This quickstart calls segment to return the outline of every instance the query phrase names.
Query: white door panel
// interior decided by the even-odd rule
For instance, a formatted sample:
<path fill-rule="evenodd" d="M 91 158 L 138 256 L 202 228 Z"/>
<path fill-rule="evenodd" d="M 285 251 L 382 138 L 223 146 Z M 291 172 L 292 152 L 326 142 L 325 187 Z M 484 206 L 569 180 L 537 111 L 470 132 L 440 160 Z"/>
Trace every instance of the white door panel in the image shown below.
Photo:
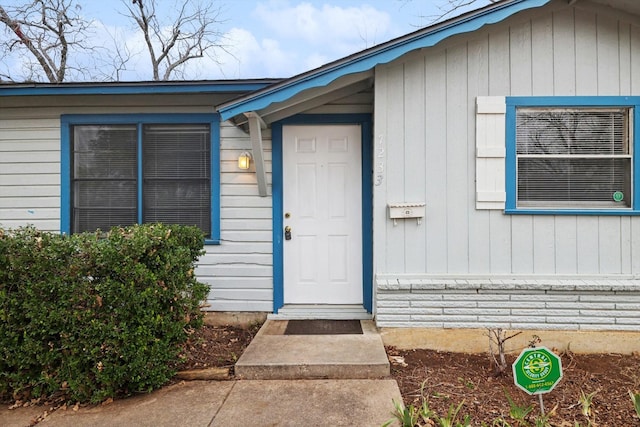
<path fill-rule="evenodd" d="M 319 125 L 315 126 L 284 126 L 283 131 L 283 224 L 291 228 L 291 240 L 284 240 L 284 304 L 362 304 L 362 217 L 361 136 L 360 125 Z"/>

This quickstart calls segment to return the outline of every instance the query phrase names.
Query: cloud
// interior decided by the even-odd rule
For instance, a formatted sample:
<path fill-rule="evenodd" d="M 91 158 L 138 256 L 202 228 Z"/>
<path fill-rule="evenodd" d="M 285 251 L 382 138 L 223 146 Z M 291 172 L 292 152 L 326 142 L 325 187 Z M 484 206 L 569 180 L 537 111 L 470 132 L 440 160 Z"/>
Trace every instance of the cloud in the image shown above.
<path fill-rule="evenodd" d="M 216 57 L 218 64 L 212 64 L 217 70 L 212 72 L 215 78 L 253 78 L 276 77 L 288 77 L 292 75 L 292 71 L 296 66 L 297 58 L 295 53 L 283 50 L 277 40 L 266 38 L 259 40 L 248 30 L 241 28 L 233 28 L 224 35 L 226 51 L 218 49 Z"/>
<path fill-rule="evenodd" d="M 364 5 L 357 7 L 344 7 L 326 4 L 319 7 L 306 2 L 291 6 L 287 2 L 277 1 L 273 1 L 266 3 L 259 3 L 254 14 L 272 31 L 279 36 L 293 40 L 299 39 L 313 46 L 332 46 L 340 50 L 357 44 L 361 50 L 380 42 L 389 29 L 391 20 L 389 15 L 368 5 Z"/>
<path fill-rule="evenodd" d="M 218 51 L 219 70 L 214 78 L 241 78 L 288 77 L 323 65 L 331 61 L 364 49 L 389 38 L 391 19 L 388 14 L 367 5 L 356 7 L 344 7 L 325 4 L 321 6 L 315 6 L 307 2 L 292 4 L 285 0 L 271 0 L 266 2 L 259 2 L 246 21 L 246 26 L 237 25 L 225 34 L 225 43 L 228 47 L 228 52 Z M 258 38 L 257 33 L 268 34 L 268 37 Z"/>

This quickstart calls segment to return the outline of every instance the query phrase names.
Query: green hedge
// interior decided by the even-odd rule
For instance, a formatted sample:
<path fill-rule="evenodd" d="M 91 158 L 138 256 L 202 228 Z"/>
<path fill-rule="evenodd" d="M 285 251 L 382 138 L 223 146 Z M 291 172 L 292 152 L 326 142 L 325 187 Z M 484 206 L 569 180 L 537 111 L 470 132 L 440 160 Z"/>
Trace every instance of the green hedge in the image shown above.
<path fill-rule="evenodd" d="M 0 398 L 23 399 L 61 395 L 70 401 L 97 402 L 113 396 L 149 391 L 162 385 L 174 375 L 181 344 L 186 340 L 188 329 L 202 325 L 201 303 L 208 295 L 209 287 L 197 281 L 193 273 L 196 260 L 203 252 L 203 234 L 195 227 L 150 224 L 125 228 L 115 228 L 106 233 L 63 235 L 42 232 L 30 227 L 13 230 L 0 230 Z"/>

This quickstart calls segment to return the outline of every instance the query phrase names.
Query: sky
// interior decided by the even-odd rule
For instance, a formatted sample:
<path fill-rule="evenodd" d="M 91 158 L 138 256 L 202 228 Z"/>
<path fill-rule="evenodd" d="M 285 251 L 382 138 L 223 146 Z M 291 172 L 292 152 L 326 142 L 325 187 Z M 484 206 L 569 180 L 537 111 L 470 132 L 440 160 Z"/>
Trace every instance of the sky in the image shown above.
<path fill-rule="evenodd" d="M 219 8 L 219 30 L 223 33 L 222 42 L 227 48 L 216 50 L 216 58 L 190 62 L 184 78 L 190 79 L 232 79 L 289 77 L 408 33 L 430 24 L 446 10 L 450 9 L 449 2 L 460 0 L 217 0 L 213 3 Z M 127 46 L 129 51 L 136 54 L 127 65 L 128 70 L 122 72 L 118 80 L 150 80 L 151 72 L 142 37 L 134 31 L 132 24 L 122 15 L 123 5 L 120 0 L 78 0 L 82 6 L 81 13 L 93 21 L 95 39 L 106 45 L 115 40 Z M 178 0 L 159 0 L 157 12 L 161 20 L 172 15 L 172 6 Z M 26 0 L 0 0 L 6 7 Z M 472 8 L 484 6 L 489 0 L 476 0 Z M 20 58 L 12 58 L 11 67 L 20 67 Z M 457 10 L 458 14 L 471 8 Z"/>

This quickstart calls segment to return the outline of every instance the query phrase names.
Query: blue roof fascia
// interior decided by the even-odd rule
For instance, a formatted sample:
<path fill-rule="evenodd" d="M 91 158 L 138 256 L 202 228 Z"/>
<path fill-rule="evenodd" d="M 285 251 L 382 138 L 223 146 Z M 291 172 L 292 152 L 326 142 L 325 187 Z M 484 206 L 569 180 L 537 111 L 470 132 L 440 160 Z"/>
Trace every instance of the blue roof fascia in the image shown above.
<path fill-rule="evenodd" d="M 369 53 L 331 67 L 323 68 L 299 79 L 293 78 L 290 82 L 231 104 L 218 108 L 223 121 L 248 111 L 256 111 L 266 107 L 272 103 L 284 101 L 304 90 L 325 85 L 343 76 L 373 69 L 376 65 L 390 62 L 411 51 L 422 48 L 430 47 L 451 36 L 477 30 L 485 25 L 497 23 L 521 11 L 545 5 L 552 0 L 515 0 L 515 1 L 501 5 L 472 14 L 463 19 L 409 38 L 375 48 Z"/>
<path fill-rule="evenodd" d="M 0 86 L 0 96 L 35 96 L 58 95 L 126 95 L 151 94 L 207 93 L 251 92 L 259 90 L 273 83 L 264 82 L 266 83 L 214 83 L 210 84 L 202 83 L 195 84 L 161 85 L 155 85 L 151 83 L 147 85 L 96 85 L 76 86 L 63 84 L 58 86 L 39 86 L 5 87 Z"/>

